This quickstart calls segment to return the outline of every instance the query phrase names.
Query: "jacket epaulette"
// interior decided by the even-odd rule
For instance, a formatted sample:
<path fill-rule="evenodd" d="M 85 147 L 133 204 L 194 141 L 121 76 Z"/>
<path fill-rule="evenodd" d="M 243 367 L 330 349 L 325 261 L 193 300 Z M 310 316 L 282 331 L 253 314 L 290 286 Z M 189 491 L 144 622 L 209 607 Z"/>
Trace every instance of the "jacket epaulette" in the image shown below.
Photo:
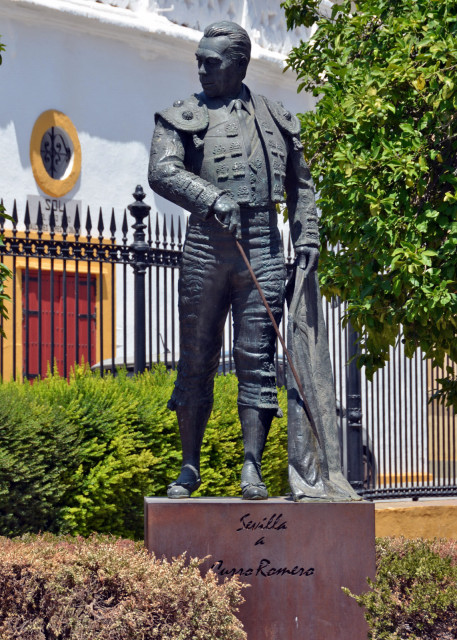
<path fill-rule="evenodd" d="M 273 118 L 283 133 L 294 137 L 299 136 L 301 129 L 300 122 L 297 117 L 287 110 L 284 107 L 280 102 L 276 102 L 262 96 Z"/>
<path fill-rule="evenodd" d="M 184 100 L 178 100 L 174 102 L 173 106 L 156 113 L 156 122 L 158 115 L 168 123 L 178 130 L 188 133 L 195 134 L 204 130 L 208 127 L 209 121 L 208 111 L 206 106 L 200 99 L 199 94 L 195 94 Z"/>

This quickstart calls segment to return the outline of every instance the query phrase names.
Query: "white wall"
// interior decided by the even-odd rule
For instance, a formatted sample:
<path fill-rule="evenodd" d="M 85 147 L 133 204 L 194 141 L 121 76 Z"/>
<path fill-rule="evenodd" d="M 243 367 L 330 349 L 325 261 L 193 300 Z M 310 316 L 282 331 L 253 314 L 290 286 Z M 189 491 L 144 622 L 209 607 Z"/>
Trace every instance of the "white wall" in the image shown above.
<path fill-rule="evenodd" d="M 200 90 L 193 53 L 201 33 L 176 26 L 161 18 L 161 31 L 153 32 L 154 25 L 144 28 L 144 20 L 132 26 L 125 16 L 129 11 L 88 2 L 94 15 L 74 14 L 74 3 L 59 1 L 58 8 L 24 2 L 21 6 L 11 0 L 0 0 L 1 39 L 7 47 L 0 71 L 2 94 L 0 105 L 0 195 L 9 209 L 14 197 L 23 208 L 26 196 L 41 193 L 33 178 L 29 155 L 30 136 L 36 119 L 45 110 L 56 109 L 65 113 L 73 122 L 78 132 L 82 150 L 82 175 L 67 197 L 80 200 L 84 208 L 88 205 L 109 212 L 113 206 L 119 219 L 124 207 L 132 201 L 131 193 L 138 182 L 144 186 L 149 204 L 161 211 L 176 210 L 169 203 L 154 197 L 147 184 L 146 175 L 154 112 L 168 106 L 175 100 Z M 293 111 L 309 109 L 312 102 L 304 96 L 297 96 L 295 79 L 291 73 L 283 75 L 281 57 L 258 55 L 251 64 L 246 81 L 253 90 L 282 101 Z M 100 23 L 98 13 L 103 10 L 104 22 Z M 65 11 L 61 7 L 71 8 L 73 12 Z M 188 38 L 181 37 L 184 29 Z"/>

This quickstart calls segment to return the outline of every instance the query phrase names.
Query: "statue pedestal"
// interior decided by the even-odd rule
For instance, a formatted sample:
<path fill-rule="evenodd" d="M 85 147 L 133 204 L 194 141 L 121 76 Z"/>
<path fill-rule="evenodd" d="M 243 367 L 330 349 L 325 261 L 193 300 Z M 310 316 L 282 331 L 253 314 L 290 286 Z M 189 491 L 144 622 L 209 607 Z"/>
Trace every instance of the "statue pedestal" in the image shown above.
<path fill-rule="evenodd" d="M 366 640 L 367 628 L 362 609 L 340 589 L 344 586 L 357 593 L 367 590 L 366 577 L 375 578 L 374 505 L 367 503 L 294 503 L 286 498 L 275 498 L 267 501 L 249 502 L 236 498 L 195 498 L 183 500 L 170 500 L 166 498 L 145 498 L 145 542 L 147 549 L 159 557 L 171 558 L 185 552 L 192 557 L 212 556 L 202 567 L 204 571 L 210 568 L 223 578 L 236 574 L 251 587 L 242 591 L 246 601 L 238 612 L 250 640 Z"/>

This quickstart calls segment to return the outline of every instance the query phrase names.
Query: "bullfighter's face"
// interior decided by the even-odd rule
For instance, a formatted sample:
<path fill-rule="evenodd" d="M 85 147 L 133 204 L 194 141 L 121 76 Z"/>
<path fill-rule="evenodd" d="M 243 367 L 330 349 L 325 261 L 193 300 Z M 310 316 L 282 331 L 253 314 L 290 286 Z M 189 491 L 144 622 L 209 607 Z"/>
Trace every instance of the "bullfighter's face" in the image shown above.
<path fill-rule="evenodd" d="M 196 53 L 199 77 L 203 90 L 208 97 L 213 98 L 234 98 L 239 94 L 245 72 L 246 63 L 242 60 L 232 58 L 230 51 L 230 39 L 226 36 L 220 36 L 218 37 L 202 38 Z"/>

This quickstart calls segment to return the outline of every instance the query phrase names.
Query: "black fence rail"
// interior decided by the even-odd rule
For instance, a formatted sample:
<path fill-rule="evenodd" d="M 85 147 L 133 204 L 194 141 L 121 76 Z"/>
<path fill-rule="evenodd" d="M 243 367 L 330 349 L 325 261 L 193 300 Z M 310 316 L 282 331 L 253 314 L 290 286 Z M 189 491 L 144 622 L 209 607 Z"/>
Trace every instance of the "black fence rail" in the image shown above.
<path fill-rule="evenodd" d="M 41 203 L 26 203 L 21 221 L 15 202 L 12 208 L 13 224 L 0 219 L 0 230 L 6 240 L 0 248 L 0 258 L 13 272 L 7 288 L 11 301 L 7 304 L 9 317 L 0 321 L 7 337 L 0 337 L 0 374 L 2 379 L 32 380 L 54 370 L 67 377 L 75 363 L 88 363 L 95 370 L 116 372 L 118 367 L 139 371 L 159 361 L 174 369 L 179 358 L 179 325 L 177 311 L 177 282 L 186 228 L 185 217 L 151 214 L 140 187 L 136 189 L 133 203 L 118 218 L 113 211 L 106 217 L 100 209 L 95 216 L 88 207 L 84 214 L 80 208 L 44 211 Z M 419 352 L 411 359 L 406 359 L 400 339 L 386 367 L 369 382 L 362 371 L 356 375 L 347 365 L 355 335 L 341 326 L 346 307 L 334 300 L 324 304 L 338 407 L 343 470 L 358 491 L 368 498 L 412 497 L 457 495 L 457 466 L 456 421 L 452 411 L 429 400 L 444 374 L 424 360 Z M 225 331 L 219 371 L 224 374 L 234 369 L 231 350 L 232 330 L 230 316 Z M 286 359 L 279 347 L 276 356 L 278 382 L 283 385 Z M 292 268 L 293 254 L 290 239 L 286 234 L 284 246 L 287 267 Z"/>

